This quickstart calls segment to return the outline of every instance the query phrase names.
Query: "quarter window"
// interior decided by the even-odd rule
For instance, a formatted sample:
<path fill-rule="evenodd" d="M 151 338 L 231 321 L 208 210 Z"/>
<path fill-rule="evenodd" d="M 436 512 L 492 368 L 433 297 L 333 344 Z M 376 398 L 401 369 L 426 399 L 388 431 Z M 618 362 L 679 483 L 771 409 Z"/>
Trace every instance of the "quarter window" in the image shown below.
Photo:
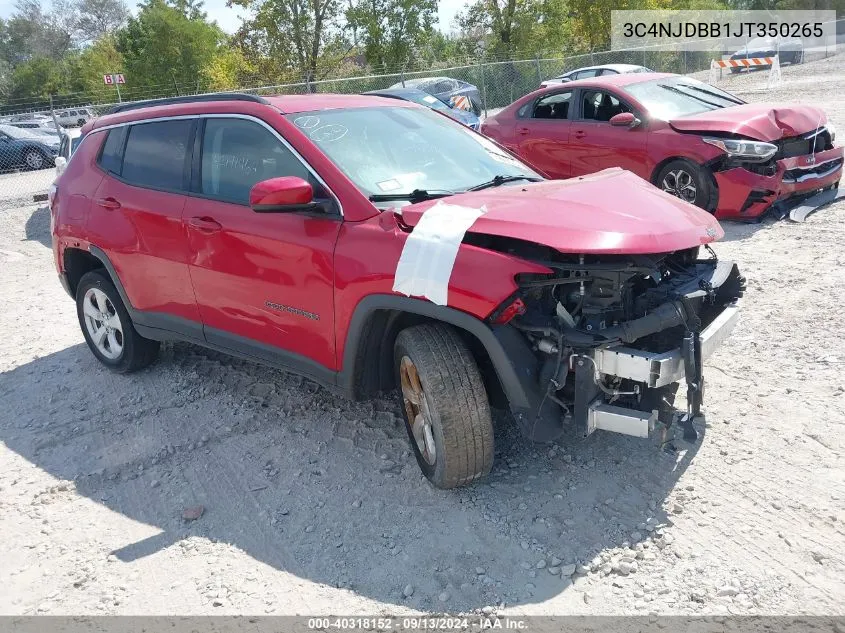
<path fill-rule="evenodd" d="M 186 156 L 191 129 L 194 122 L 190 120 L 172 120 L 132 125 L 130 129 L 123 162 L 122 177 L 129 182 L 136 185 L 168 190 L 178 190 L 183 188 Z"/>
<path fill-rule="evenodd" d="M 302 162 L 269 131 L 257 123 L 240 119 L 211 118 L 206 121 L 202 150 L 201 192 L 206 195 L 239 204 L 248 204 L 250 188 L 259 181 L 282 176 L 296 176 L 310 182 L 315 189 L 315 197 L 318 193 L 316 181 Z"/>
<path fill-rule="evenodd" d="M 533 111 L 532 117 L 538 119 L 567 119 L 569 115 L 569 110 L 572 94 L 571 90 L 546 96 L 537 101 Z"/>
<path fill-rule="evenodd" d="M 118 175 L 121 173 L 123 148 L 127 129 L 126 127 L 120 127 L 109 130 L 98 161 L 99 165 L 106 171 Z"/>

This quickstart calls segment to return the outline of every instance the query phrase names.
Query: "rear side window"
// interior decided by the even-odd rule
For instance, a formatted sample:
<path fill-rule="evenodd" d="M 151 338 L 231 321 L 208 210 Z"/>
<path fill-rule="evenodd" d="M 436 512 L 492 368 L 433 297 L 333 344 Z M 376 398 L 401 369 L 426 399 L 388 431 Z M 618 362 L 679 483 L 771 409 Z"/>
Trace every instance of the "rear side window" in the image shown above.
<path fill-rule="evenodd" d="M 121 127 L 109 130 L 101 151 L 98 163 L 103 170 L 120 176 L 122 164 L 122 156 L 127 127 Z"/>
<path fill-rule="evenodd" d="M 125 151 L 121 175 L 123 179 L 135 185 L 168 190 L 183 190 L 186 157 L 190 134 L 194 121 L 190 120 L 172 120 L 151 123 L 135 124 L 130 129 Z"/>
<path fill-rule="evenodd" d="M 569 108 L 572 95 L 572 91 L 567 91 L 546 96 L 537 101 L 533 111 L 532 117 L 538 119 L 567 119 L 569 116 Z"/>

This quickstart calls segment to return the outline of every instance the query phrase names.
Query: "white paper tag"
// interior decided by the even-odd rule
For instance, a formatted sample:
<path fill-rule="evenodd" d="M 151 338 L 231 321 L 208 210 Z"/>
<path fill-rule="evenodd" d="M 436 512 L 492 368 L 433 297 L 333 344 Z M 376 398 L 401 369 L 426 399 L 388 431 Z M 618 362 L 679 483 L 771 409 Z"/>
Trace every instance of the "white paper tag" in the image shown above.
<path fill-rule="evenodd" d="M 455 260 L 461 243 L 466 232 L 478 218 L 486 212 L 486 207 L 473 208 L 439 202 L 423 213 L 419 221 L 405 242 L 396 270 L 393 290 L 404 295 L 425 297 L 437 305 L 448 305 L 448 287 Z"/>

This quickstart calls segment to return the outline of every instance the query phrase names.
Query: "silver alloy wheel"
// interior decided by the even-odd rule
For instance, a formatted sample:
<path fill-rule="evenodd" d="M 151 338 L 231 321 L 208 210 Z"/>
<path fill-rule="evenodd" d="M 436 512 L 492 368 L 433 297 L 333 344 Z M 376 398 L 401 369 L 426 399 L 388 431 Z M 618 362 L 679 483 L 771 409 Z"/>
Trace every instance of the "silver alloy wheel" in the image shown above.
<path fill-rule="evenodd" d="M 436 451 L 430 412 L 423 388 L 420 381 L 417 369 L 412 360 L 407 356 L 403 356 L 400 362 L 400 378 L 403 401 L 416 445 L 425 462 L 434 466 L 436 459 Z"/>
<path fill-rule="evenodd" d="M 98 351 L 105 357 L 111 360 L 119 358 L 123 350 L 124 339 L 121 322 L 114 306 L 103 291 L 97 288 L 89 288 L 85 294 L 83 300 L 83 312 L 85 319 L 86 328 L 91 339 Z"/>
<path fill-rule="evenodd" d="M 694 179 L 690 173 L 683 169 L 676 169 L 666 174 L 661 184 L 664 191 L 691 203 L 695 202 L 697 195 L 697 190 Z"/>
<path fill-rule="evenodd" d="M 37 170 L 43 168 L 44 164 L 44 158 L 42 154 L 36 151 L 32 150 L 26 154 L 25 159 L 26 165 L 32 169 Z"/>

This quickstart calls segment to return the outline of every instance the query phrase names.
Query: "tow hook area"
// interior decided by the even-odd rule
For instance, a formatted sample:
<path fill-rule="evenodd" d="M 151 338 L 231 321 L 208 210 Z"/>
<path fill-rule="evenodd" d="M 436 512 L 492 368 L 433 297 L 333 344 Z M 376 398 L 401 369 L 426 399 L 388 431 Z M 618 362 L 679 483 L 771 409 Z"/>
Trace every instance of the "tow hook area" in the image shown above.
<path fill-rule="evenodd" d="M 696 442 L 698 438 L 697 432 L 693 425 L 695 418 L 700 415 L 704 392 L 704 384 L 701 345 L 701 335 L 699 331 L 690 332 L 684 337 L 681 348 L 684 364 L 687 387 L 687 412 L 683 414 L 679 413 L 677 422 L 683 430 L 683 437 L 685 441 L 692 443 Z"/>

